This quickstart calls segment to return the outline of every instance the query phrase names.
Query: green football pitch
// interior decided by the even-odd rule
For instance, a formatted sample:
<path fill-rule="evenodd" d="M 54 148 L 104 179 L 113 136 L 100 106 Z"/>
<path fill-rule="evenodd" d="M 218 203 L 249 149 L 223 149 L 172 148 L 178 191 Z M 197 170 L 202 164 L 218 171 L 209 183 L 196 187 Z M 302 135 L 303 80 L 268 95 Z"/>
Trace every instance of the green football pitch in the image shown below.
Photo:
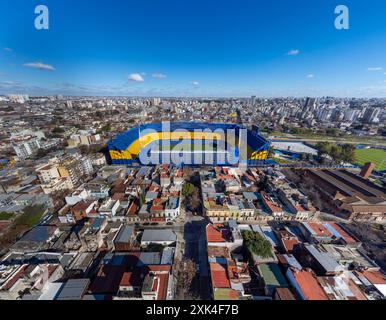
<path fill-rule="evenodd" d="M 360 150 L 356 150 L 356 162 L 361 165 L 362 165 L 368 162 L 372 162 L 376 164 L 376 170 L 380 170 L 381 171 L 386 170 L 386 152 L 385 150 L 375 149 L 362 149 Z"/>

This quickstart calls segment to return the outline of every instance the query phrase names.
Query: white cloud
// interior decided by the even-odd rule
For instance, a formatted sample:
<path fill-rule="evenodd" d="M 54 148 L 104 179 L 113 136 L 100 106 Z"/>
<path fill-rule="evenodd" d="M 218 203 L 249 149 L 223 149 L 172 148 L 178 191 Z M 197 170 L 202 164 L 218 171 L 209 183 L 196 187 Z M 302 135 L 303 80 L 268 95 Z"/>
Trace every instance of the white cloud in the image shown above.
<path fill-rule="evenodd" d="M 3 49 L 7 52 L 12 52 L 14 51 L 10 48 L 7 47 Z"/>
<path fill-rule="evenodd" d="M 309 74 L 308 73 L 307 78 L 311 79 L 315 78 L 315 75 L 313 74 Z"/>
<path fill-rule="evenodd" d="M 135 73 L 131 74 L 130 74 L 128 78 L 130 81 L 139 82 L 144 82 L 144 79 L 141 74 Z"/>
<path fill-rule="evenodd" d="M 163 79 L 168 77 L 164 74 L 160 73 L 156 73 L 152 75 L 152 77 L 158 79 Z"/>
<path fill-rule="evenodd" d="M 194 86 L 198 86 L 201 84 L 197 81 L 193 81 L 190 83 Z"/>
<path fill-rule="evenodd" d="M 54 71 L 56 70 L 52 65 L 46 64 L 39 62 L 34 62 L 30 63 L 27 63 L 23 65 L 25 67 L 37 69 L 42 70 L 50 71 Z"/>
<path fill-rule="evenodd" d="M 383 69 L 382 67 L 369 67 L 367 70 L 371 72 L 380 71 L 384 70 Z"/>
<path fill-rule="evenodd" d="M 293 49 L 291 50 L 286 54 L 289 56 L 297 56 L 300 52 L 301 51 L 297 49 Z"/>

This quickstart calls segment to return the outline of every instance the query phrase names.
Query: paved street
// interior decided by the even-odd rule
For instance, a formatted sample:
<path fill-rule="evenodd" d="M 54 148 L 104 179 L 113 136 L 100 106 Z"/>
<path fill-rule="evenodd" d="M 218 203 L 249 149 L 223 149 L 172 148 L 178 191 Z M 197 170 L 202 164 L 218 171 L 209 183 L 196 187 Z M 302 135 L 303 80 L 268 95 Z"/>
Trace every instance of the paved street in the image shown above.
<path fill-rule="evenodd" d="M 210 293 L 207 256 L 207 245 L 206 240 L 205 227 L 208 223 L 206 219 L 201 216 L 194 216 L 192 213 L 181 208 L 181 214 L 173 223 L 173 225 L 167 225 L 163 223 L 155 225 L 140 225 L 140 228 L 145 229 L 161 229 L 168 228 L 173 230 L 177 236 L 177 242 L 175 258 L 176 260 L 180 260 L 184 257 L 193 260 L 197 265 L 197 275 L 194 281 L 194 287 L 199 298 L 205 300 L 210 298 Z"/>
<path fill-rule="evenodd" d="M 200 216 L 194 216 L 188 212 L 186 214 L 184 230 L 185 251 L 184 253 L 185 257 L 191 259 L 196 263 L 198 267 L 195 287 L 197 291 L 198 296 L 202 299 L 209 299 L 210 295 L 209 288 L 209 284 L 207 258 L 207 248 L 205 232 L 205 227 L 207 224 L 207 220 Z"/>

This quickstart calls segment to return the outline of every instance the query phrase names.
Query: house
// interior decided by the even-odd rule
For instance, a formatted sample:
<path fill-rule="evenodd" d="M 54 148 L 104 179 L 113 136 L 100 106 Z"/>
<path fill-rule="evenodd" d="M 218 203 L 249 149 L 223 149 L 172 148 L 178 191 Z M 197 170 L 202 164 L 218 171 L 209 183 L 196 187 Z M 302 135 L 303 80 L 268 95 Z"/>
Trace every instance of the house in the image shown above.
<path fill-rule="evenodd" d="M 114 200 L 111 198 L 107 198 L 100 207 L 98 211 L 100 215 L 112 217 L 116 215 L 117 211 L 118 207 L 119 209 L 120 201 L 118 200 Z"/>
<path fill-rule="evenodd" d="M 284 211 L 276 199 L 275 199 L 270 195 L 263 191 L 260 192 L 262 202 L 264 205 L 269 214 L 276 218 L 280 218 L 284 215 Z"/>
<path fill-rule="evenodd" d="M 140 269 L 135 269 L 133 270 L 124 272 L 120 281 L 119 286 L 118 296 L 123 298 L 138 297 L 141 293 L 142 284 L 141 271 Z"/>
<path fill-rule="evenodd" d="M 168 291 L 169 275 L 168 273 L 163 273 L 153 272 L 146 275 L 143 282 L 142 289 L 142 298 L 145 300 L 166 300 L 168 295 Z"/>
<path fill-rule="evenodd" d="M 349 276 L 343 275 L 338 275 L 340 276 L 318 277 L 317 279 L 319 283 L 322 287 L 330 300 L 367 300 L 366 296 L 363 294 L 359 288 Z"/>
<path fill-rule="evenodd" d="M 295 290 L 299 297 L 303 300 L 329 300 L 329 299 L 325 292 L 317 280 L 317 278 L 314 273 L 310 270 L 296 270 L 289 268 L 286 274 L 287 278 Z"/>
<path fill-rule="evenodd" d="M 176 235 L 172 230 L 168 229 L 159 229 L 155 230 L 145 229 L 142 235 L 141 242 L 141 246 L 146 246 L 150 244 L 158 244 L 166 246 L 169 246 L 175 243 L 177 239 Z"/>
<path fill-rule="evenodd" d="M 88 287 L 90 283 L 90 279 L 71 279 L 67 281 L 56 300 L 82 300 L 83 297 L 86 293 Z"/>
<path fill-rule="evenodd" d="M 136 235 L 135 230 L 133 226 L 126 225 L 122 225 L 114 240 L 114 247 L 115 251 L 128 251 L 132 249 L 133 247 Z"/>
<path fill-rule="evenodd" d="M 294 247 L 300 243 L 298 237 L 293 234 L 293 233 L 286 229 L 283 229 L 275 231 L 276 237 L 278 239 L 279 245 L 283 248 L 285 252 L 290 253 L 293 251 Z"/>
<path fill-rule="evenodd" d="M 323 223 L 311 222 L 304 222 L 300 224 L 300 229 L 307 240 L 312 243 L 329 243 L 333 240 L 334 236 L 334 235 Z"/>
<path fill-rule="evenodd" d="M 84 189 L 90 194 L 90 196 L 96 199 L 104 199 L 108 197 L 109 197 L 109 195 L 110 187 L 107 185 L 101 183 L 91 182 L 84 185 Z"/>
<path fill-rule="evenodd" d="M 313 245 L 305 244 L 296 247 L 293 253 L 296 258 L 302 266 L 310 268 L 315 271 L 316 274 L 320 276 L 329 275 L 337 275 L 343 272 L 344 268 L 327 253 L 322 247 Z"/>
<path fill-rule="evenodd" d="M 161 173 L 160 176 L 160 186 L 162 187 L 166 187 L 170 186 L 171 182 L 170 175 L 167 173 Z"/>
<path fill-rule="evenodd" d="M 208 246 L 227 247 L 231 251 L 235 250 L 242 247 L 243 243 L 243 239 L 240 232 L 239 228 L 234 229 L 229 227 L 222 224 L 208 224 L 206 227 L 206 234 Z M 231 224 L 232 227 L 232 221 Z"/>
<path fill-rule="evenodd" d="M 150 220 L 150 213 L 151 203 L 147 203 L 142 205 L 138 213 L 139 218 L 142 220 Z"/>
<path fill-rule="evenodd" d="M 177 218 L 180 214 L 180 201 L 179 197 L 170 197 L 167 202 L 165 206 L 165 216 L 167 221 L 173 220 Z"/>
<path fill-rule="evenodd" d="M 275 289 L 280 288 L 287 288 L 288 284 L 283 274 L 282 274 L 278 265 L 274 263 L 266 263 L 268 264 L 263 263 L 263 264 L 258 265 L 257 270 L 258 268 L 259 273 L 261 276 L 261 280 L 264 286 L 265 294 L 268 296 L 272 296 L 275 291 Z"/>
<path fill-rule="evenodd" d="M 91 196 L 90 192 L 88 192 L 83 186 L 81 187 L 80 187 L 76 190 L 70 195 L 65 197 L 65 200 L 68 205 L 74 205 L 79 202 L 86 199 Z"/>
<path fill-rule="evenodd" d="M 138 213 L 139 211 L 139 207 L 136 203 L 135 201 L 131 201 L 130 205 L 129 205 L 127 210 L 126 213 L 126 217 L 128 221 L 138 221 L 139 219 Z"/>
<path fill-rule="evenodd" d="M 232 288 L 231 284 L 227 270 L 227 264 L 213 263 L 209 263 L 210 271 L 211 281 L 213 300 L 239 300 L 239 295 L 238 291 Z"/>
<path fill-rule="evenodd" d="M 365 270 L 363 271 L 355 271 L 355 274 L 358 279 L 358 283 L 360 287 L 364 289 L 372 299 L 386 299 L 386 275 L 382 271 L 378 270 L 379 271 L 371 270 Z"/>
<path fill-rule="evenodd" d="M 89 213 L 93 210 L 95 205 L 96 205 L 96 201 L 81 201 L 77 203 L 70 209 L 75 220 L 78 221 L 83 219 L 87 217 Z"/>
<path fill-rule="evenodd" d="M 148 191 L 145 196 L 145 202 L 147 203 L 152 201 L 158 198 L 159 194 L 159 192 L 153 191 Z"/>

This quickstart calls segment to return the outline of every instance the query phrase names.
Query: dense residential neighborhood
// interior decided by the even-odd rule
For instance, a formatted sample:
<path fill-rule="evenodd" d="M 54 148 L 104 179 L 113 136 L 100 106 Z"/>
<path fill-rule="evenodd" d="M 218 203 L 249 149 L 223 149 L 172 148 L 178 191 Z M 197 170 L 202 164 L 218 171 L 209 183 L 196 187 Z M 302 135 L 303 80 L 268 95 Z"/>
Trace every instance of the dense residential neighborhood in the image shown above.
<path fill-rule="evenodd" d="M 239 99 L 204 100 L 194 99 L 157 99 L 34 97 L 11 95 L 0 100 L 1 154 L 0 187 L 0 299 L 37 300 L 376 300 L 385 298 L 386 290 L 384 243 L 384 228 L 386 209 L 385 175 L 380 162 L 363 165 L 349 159 L 355 151 L 342 144 L 340 158 L 333 156 L 331 146 L 310 141 L 275 137 L 278 127 L 271 127 L 278 117 L 290 119 L 292 124 L 312 122 L 317 134 L 329 126 L 341 131 L 341 137 L 354 133 L 335 126 L 353 109 L 352 121 L 362 125 L 362 135 L 372 139 L 361 150 L 384 150 L 377 138 L 367 134 L 366 129 L 377 129 L 381 136 L 385 114 L 378 100 L 312 99 L 279 100 Z M 240 123 L 250 129 L 251 137 L 272 146 L 254 162 L 223 165 L 218 163 L 197 165 L 166 163 L 144 165 L 138 161 L 132 165 L 112 163 L 109 140 L 118 144 L 134 131 L 143 145 L 142 124 L 156 122 L 168 119 L 180 128 L 189 124 L 191 130 L 209 123 L 211 127 L 222 126 L 219 122 Z M 331 109 L 335 116 L 328 122 L 321 116 Z M 208 154 L 209 149 L 202 147 L 187 152 Z M 294 134 L 292 129 L 283 125 L 281 135 Z M 254 123 L 260 123 L 260 131 Z"/>

